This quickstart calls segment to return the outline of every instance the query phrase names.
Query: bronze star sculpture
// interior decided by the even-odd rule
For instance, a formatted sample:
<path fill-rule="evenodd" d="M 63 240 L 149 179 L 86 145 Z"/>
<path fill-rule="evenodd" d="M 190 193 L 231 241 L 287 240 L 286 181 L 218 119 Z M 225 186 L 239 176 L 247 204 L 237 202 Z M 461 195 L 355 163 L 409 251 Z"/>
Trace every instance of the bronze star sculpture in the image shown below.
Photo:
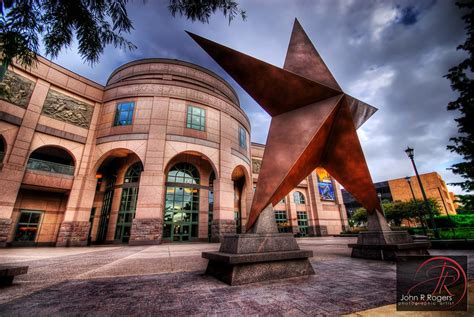
<path fill-rule="evenodd" d="M 271 115 L 272 119 L 255 194 L 246 226 L 248 231 L 254 225 L 260 213 L 270 204 L 275 205 L 294 188 L 318 166 L 323 167 L 368 210 L 370 222 L 369 229 L 387 231 L 388 227 L 380 212 L 381 208 L 356 131 L 377 109 L 344 93 L 336 81 L 299 23 L 295 21 L 283 69 L 277 67 L 188 32 L 193 39 Z"/>

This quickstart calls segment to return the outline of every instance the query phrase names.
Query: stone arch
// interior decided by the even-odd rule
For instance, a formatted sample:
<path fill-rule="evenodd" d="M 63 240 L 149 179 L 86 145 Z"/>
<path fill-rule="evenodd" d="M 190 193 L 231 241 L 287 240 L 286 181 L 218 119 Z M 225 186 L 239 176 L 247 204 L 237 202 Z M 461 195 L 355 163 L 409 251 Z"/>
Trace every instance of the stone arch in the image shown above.
<path fill-rule="evenodd" d="M 31 150 L 30 151 L 28 157 L 29 159 L 31 156 L 31 155 L 39 150 L 47 148 L 56 148 L 61 150 L 67 153 L 71 158 L 73 162 L 73 164 L 71 165 L 77 166 L 77 160 L 75 155 L 72 150 L 68 148 L 61 145 L 55 144 L 44 144 L 46 145 L 39 146 Z"/>
<path fill-rule="evenodd" d="M 220 157 L 220 153 L 219 149 L 190 143 L 167 141 L 165 147 L 165 155 L 163 164 L 166 168 L 162 171 L 166 174 L 167 169 L 169 169 L 169 162 L 170 162 L 179 155 L 183 153 L 200 156 L 206 159 L 211 165 L 216 175 L 216 179 L 219 179 L 221 176 L 221 172 L 219 163 Z"/>
<path fill-rule="evenodd" d="M 242 165 L 236 165 L 232 171 L 231 175 L 231 179 L 234 184 L 234 216 L 236 223 L 237 233 L 240 233 L 244 231 L 244 226 L 245 226 L 252 199 L 252 182 L 249 174 L 247 169 Z"/>
<path fill-rule="evenodd" d="M 31 169 L 35 169 L 47 171 L 51 171 L 57 173 L 74 175 L 77 170 L 77 162 L 75 157 L 73 153 L 68 149 L 62 146 L 56 145 L 43 145 L 31 151 L 28 156 L 27 166 Z"/>
<path fill-rule="evenodd" d="M 165 167 L 163 172 L 166 179 L 166 176 L 171 167 L 179 161 L 183 159 L 186 160 L 188 155 L 192 157 L 198 157 L 202 160 L 207 161 L 215 175 L 215 178 L 218 179 L 219 175 L 215 164 L 208 156 L 200 152 L 196 151 L 184 151 L 176 154 L 167 161 L 164 165 Z M 199 166 L 196 166 L 200 172 L 202 178 L 202 174 Z M 209 178 L 208 176 L 205 177 Z"/>
<path fill-rule="evenodd" d="M 130 165 L 135 163 L 139 161 L 142 165 L 144 167 L 143 161 L 141 157 L 134 151 L 130 149 L 126 148 L 115 148 L 109 150 L 101 155 L 93 164 L 89 174 L 92 176 L 96 174 L 98 170 L 103 164 L 106 160 L 114 158 L 124 158 L 130 155 L 134 156 L 139 160 L 135 160 L 135 161 L 130 163 Z"/>

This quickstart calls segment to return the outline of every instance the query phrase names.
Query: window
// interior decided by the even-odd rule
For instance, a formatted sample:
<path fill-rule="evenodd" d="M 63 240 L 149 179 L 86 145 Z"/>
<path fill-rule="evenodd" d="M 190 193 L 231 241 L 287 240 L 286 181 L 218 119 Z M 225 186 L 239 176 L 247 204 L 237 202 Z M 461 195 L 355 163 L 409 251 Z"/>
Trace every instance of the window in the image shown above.
<path fill-rule="evenodd" d="M 245 129 L 241 127 L 239 127 L 239 143 L 240 147 L 247 149 L 246 133 Z"/>
<path fill-rule="evenodd" d="M 291 227 L 290 223 L 287 218 L 287 214 L 285 210 L 275 210 L 274 212 L 276 224 L 277 224 L 278 230 L 281 233 L 286 233 L 291 232 Z"/>
<path fill-rule="evenodd" d="M 132 123 L 134 108 L 134 102 L 123 102 L 125 103 L 121 103 L 117 104 L 116 113 L 115 115 L 114 126 L 131 125 Z"/>
<path fill-rule="evenodd" d="M 296 193 L 295 191 L 293 195 L 295 204 L 305 204 L 305 198 L 303 194 L 301 192 L 297 191 Z"/>
<path fill-rule="evenodd" d="M 198 185 L 200 181 L 199 173 L 193 165 L 185 163 L 179 163 L 174 165 L 169 172 L 167 178 L 167 182 L 176 183 L 194 184 Z"/>
<path fill-rule="evenodd" d="M 308 220 L 307 213 L 303 211 L 297 211 L 297 218 L 299 233 L 298 235 L 304 237 L 304 236 L 308 236 Z"/>
<path fill-rule="evenodd" d="M 125 175 L 124 179 L 124 183 L 135 183 L 139 182 L 141 171 L 142 173 L 143 169 L 141 162 L 138 162 L 130 166 Z"/>
<path fill-rule="evenodd" d="M 285 204 L 285 198 L 281 199 L 278 203 L 279 204 Z"/>
<path fill-rule="evenodd" d="M 188 106 L 187 111 L 187 120 L 186 127 L 189 128 L 201 131 L 205 131 L 205 122 L 206 112 L 204 109 L 193 106 Z"/>
<path fill-rule="evenodd" d="M 42 213 L 35 211 L 21 211 L 19 219 L 17 226 L 15 237 L 15 241 L 28 242 L 35 242 L 36 237 L 38 230 L 41 218 Z"/>

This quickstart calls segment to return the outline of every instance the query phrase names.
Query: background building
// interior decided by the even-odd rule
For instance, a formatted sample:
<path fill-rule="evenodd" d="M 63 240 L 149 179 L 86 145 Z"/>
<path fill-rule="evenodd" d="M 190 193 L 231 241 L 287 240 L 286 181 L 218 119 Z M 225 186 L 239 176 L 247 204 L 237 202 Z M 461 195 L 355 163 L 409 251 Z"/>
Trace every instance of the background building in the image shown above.
<path fill-rule="evenodd" d="M 65 246 L 101 243 L 157 244 L 162 242 L 201 241 L 219 241 L 221 234 L 240 232 L 245 224 L 253 195 L 253 187 L 258 175 L 255 165 L 263 154 L 263 146 L 250 144 L 250 123 L 232 87 L 217 75 L 197 65 L 170 59 L 150 59 L 135 61 L 122 66 L 113 72 L 104 86 L 73 73 L 41 57 L 36 68 L 24 69 L 15 64 L 10 68 L 0 86 L 0 245 L 50 245 Z M 339 233 L 347 221 L 339 186 L 322 172 L 319 182 L 315 171 L 275 209 L 280 223 L 289 222 L 281 230 L 314 234 Z M 321 199 L 318 188 L 324 189 L 325 199 Z"/>
<path fill-rule="evenodd" d="M 375 183 L 376 190 L 382 201 L 409 201 L 414 199 L 423 200 L 421 190 L 416 176 L 412 176 L 407 178 L 401 178 Z M 454 193 L 448 191 L 446 184 L 439 174 L 435 172 L 430 172 L 432 173 L 421 174 L 420 177 L 427 197 L 435 199 L 439 204 L 442 213 L 456 214 L 456 205 L 454 202 L 455 198 Z M 362 207 L 348 192 L 342 189 L 342 194 L 344 199 L 344 203 L 347 209 L 351 213 L 356 209 Z"/>
<path fill-rule="evenodd" d="M 292 232 L 301 236 L 310 235 L 317 235 L 338 234 L 343 230 L 347 229 L 347 213 L 343 204 L 342 195 L 339 184 L 331 178 L 323 168 L 319 168 L 314 171 L 274 207 L 275 216 L 280 232 Z M 265 145 L 256 143 L 252 143 L 252 155 L 253 174 L 254 189 L 257 182 Z"/>

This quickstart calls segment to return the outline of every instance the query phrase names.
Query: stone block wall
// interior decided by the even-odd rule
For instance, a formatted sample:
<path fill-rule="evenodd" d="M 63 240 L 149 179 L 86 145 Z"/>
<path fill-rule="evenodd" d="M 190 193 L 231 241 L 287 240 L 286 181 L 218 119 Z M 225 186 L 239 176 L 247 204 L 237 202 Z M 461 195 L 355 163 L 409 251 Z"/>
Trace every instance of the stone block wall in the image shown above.
<path fill-rule="evenodd" d="M 133 221 L 130 240 L 129 241 L 129 245 L 141 245 L 160 244 L 162 240 L 163 230 L 163 223 L 162 219 L 158 218 L 143 218 L 137 219 L 136 217 Z"/>
<path fill-rule="evenodd" d="M 67 246 L 86 246 L 88 241 L 88 236 L 90 227 L 90 223 L 85 221 L 72 221 L 70 222 L 63 222 L 61 225 L 58 236 L 56 246 L 62 247 Z"/>
<path fill-rule="evenodd" d="M 316 236 L 326 236 L 328 235 L 328 231 L 326 226 L 315 226 Z"/>
<path fill-rule="evenodd" d="M 220 242 L 224 234 L 236 234 L 236 221 L 234 220 L 222 220 L 216 219 L 218 220 L 213 220 L 211 226 L 211 242 Z"/>
<path fill-rule="evenodd" d="M 8 238 L 11 228 L 12 224 L 12 220 L 10 219 L 0 219 L 0 247 L 5 247 L 7 243 Z"/>

